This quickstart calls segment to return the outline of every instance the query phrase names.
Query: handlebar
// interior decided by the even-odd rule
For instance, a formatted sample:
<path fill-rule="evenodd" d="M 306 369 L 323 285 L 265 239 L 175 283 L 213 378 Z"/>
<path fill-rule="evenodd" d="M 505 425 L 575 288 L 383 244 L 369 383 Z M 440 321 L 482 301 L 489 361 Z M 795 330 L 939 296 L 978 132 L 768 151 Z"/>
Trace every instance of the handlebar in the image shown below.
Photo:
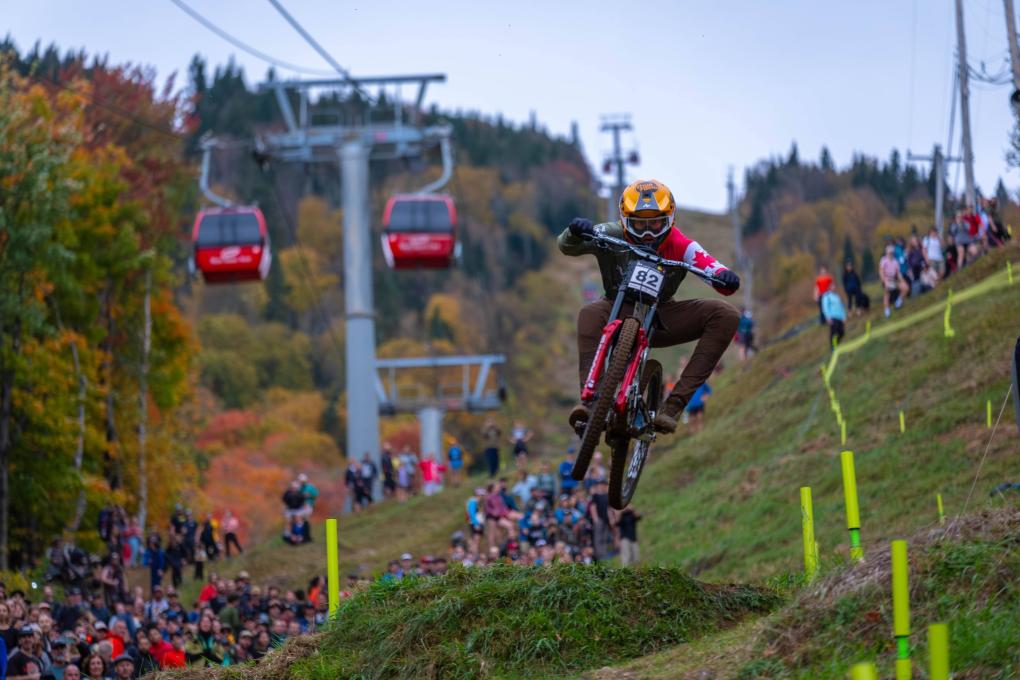
<path fill-rule="evenodd" d="M 603 234 L 582 235 L 583 240 L 591 241 L 598 247 L 609 249 L 613 246 L 628 250 L 639 259 L 667 268 L 676 268 L 683 269 L 699 277 L 711 285 L 728 289 L 725 283 L 703 269 L 694 266 L 685 262 L 663 258 L 645 249 L 624 240 Z"/>

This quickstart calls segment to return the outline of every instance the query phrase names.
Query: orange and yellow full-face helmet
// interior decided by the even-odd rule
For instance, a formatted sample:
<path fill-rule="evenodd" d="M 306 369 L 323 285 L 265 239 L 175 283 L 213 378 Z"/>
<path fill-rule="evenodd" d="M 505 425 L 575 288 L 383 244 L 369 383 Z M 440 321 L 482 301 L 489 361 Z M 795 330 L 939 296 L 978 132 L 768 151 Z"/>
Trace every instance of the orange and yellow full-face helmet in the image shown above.
<path fill-rule="evenodd" d="M 619 207 L 621 220 L 628 238 L 645 245 L 657 246 L 667 234 L 674 222 L 676 206 L 672 192 L 665 184 L 653 179 L 635 181 L 626 187 L 620 197 Z"/>

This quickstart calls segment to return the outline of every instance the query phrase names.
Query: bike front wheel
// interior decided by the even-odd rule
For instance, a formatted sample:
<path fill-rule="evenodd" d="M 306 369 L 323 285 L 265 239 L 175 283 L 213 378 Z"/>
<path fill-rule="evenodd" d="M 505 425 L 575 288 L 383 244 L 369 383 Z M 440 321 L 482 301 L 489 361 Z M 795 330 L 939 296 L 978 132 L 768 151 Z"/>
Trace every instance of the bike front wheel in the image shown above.
<path fill-rule="evenodd" d="M 633 318 L 627 318 L 620 327 L 615 344 L 608 360 L 608 365 L 598 384 L 596 401 L 583 434 L 577 456 L 572 469 L 572 476 L 574 480 L 580 481 L 584 479 L 594 452 L 607 425 L 607 420 L 616 397 L 617 390 L 624 377 L 639 327 L 638 321 Z"/>
<path fill-rule="evenodd" d="M 649 453 L 652 442 L 641 439 L 634 439 L 624 436 L 613 442 L 608 494 L 610 506 L 621 511 L 630 503 Z M 660 363 L 654 360 L 648 360 L 642 372 L 640 389 L 646 408 L 649 421 L 645 426 L 651 428 L 651 422 L 660 407 L 662 392 L 662 368 Z"/>

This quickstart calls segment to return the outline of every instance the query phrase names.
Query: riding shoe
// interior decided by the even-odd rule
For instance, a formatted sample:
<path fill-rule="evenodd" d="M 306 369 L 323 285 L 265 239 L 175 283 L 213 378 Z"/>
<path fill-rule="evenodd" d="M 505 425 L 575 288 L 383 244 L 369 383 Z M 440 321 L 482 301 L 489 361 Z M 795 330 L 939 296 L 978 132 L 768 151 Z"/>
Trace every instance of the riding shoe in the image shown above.
<path fill-rule="evenodd" d="M 662 408 L 655 416 L 653 420 L 653 428 L 658 432 L 668 434 L 675 432 L 677 425 L 677 417 L 682 412 L 685 405 L 681 400 L 670 397 L 666 401 Z"/>

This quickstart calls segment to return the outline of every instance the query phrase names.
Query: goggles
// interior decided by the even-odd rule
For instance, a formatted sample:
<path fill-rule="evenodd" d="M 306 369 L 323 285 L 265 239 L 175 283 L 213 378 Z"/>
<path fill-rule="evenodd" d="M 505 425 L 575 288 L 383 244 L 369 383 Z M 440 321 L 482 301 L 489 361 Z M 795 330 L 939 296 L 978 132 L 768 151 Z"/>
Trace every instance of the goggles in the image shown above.
<path fill-rule="evenodd" d="M 669 216 L 659 216 L 661 217 L 645 218 L 633 217 L 625 219 L 625 227 L 630 234 L 637 238 L 641 238 L 650 237 L 657 238 L 666 233 L 671 226 L 671 220 Z"/>

